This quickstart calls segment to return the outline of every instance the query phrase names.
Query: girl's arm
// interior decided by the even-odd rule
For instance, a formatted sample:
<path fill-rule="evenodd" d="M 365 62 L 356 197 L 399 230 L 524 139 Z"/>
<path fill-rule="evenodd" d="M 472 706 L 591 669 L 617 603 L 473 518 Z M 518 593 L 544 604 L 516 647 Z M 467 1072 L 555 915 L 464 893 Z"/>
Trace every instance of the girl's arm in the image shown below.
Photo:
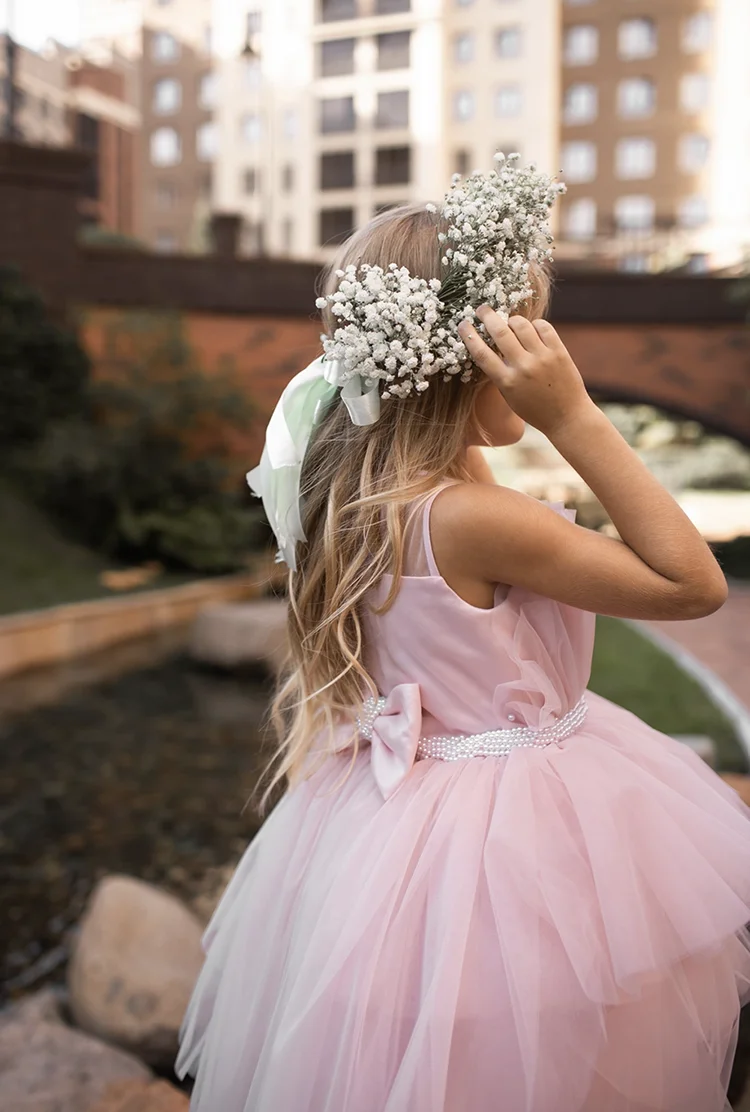
<path fill-rule="evenodd" d="M 432 521 L 433 546 L 443 577 L 516 585 L 597 613 L 636 618 L 692 618 L 715 611 L 726 600 L 726 581 L 707 544 L 668 492 L 662 487 L 587 394 L 581 376 L 553 326 L 546 322 L 514 317 L 507 323 L 485 306 L 478 313 L 501 354 L 495 354 L 468 323 L 459 329 L 475 363 L 494 381 L 514 410 L 544 433 L 584 479 L 610 515 L 622 540 L 615 540 L 575 525 L 534 499 L 503 487 L 470 484 L 447 488 L 436 500 Z"/>

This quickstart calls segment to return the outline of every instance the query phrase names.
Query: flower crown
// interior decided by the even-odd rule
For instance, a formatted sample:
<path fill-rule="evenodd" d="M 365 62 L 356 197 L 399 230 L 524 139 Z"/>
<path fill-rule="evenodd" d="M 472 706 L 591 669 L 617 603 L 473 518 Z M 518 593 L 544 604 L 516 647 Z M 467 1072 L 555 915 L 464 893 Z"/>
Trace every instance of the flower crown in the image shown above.
<path fill-rule="evenodd" d="M 370 388 L 382 382 L 382 397 L 404 397 L 427 390 L 430 377 L 441 373 L 445 381 L 457 374 L 467 382 L 474 372 L 467 350 L 456 329 L 462 319 L 473 319 L 476 308 L 485 303 L 507 315 L 534 293 L 528 277 L 532 263 L 552 258 L 549 210 L 566 185 L 537 170 L 535 166 L 518 167 L 519 154 L 494 155 L 499 167 L 486 174 L 476 171 L 464 180 L 456 173 L 439 214 L 447 229 L 437 234 L 443 249 L 442 264 L 446 271 L 442 280 L 413 276 L 408 269 L 391 262 L 387 269 L 362 263 L 337 270 L 338 289 L 316 301 L 318 309 L 329 308 L 338 323 L 332 336 L 321 335 L 326 360 L 335 362 L 337 384 L 343 386 L 356 377 Z M 437 214 L 437 206 L 428 203 L 427 210 Z"/>

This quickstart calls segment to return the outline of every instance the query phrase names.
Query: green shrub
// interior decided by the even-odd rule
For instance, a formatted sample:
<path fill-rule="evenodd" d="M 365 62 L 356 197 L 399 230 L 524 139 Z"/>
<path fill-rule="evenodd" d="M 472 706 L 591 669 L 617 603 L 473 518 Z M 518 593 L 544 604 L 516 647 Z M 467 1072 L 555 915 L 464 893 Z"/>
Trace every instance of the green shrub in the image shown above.
<path fill-rule="evenodd" d="M 109 338 L 105 363 L 89 387 L 85 410 L 77 418 L 57 423 L 22 464 L 34 494 L 84 543 L 123 561 L 159 560 L 167 566 L 210 572 L 228 571 L 243 565 L 249 550 L 266 539 L 261 511 L 244 484 L 246 456 L 239 452 L 252 418 L 252 407 L 229 373 L 205 375 L 184 340 L 178 318 L 137 318 L 129 328 L 120 324 L 120 334 Z"/>
<path fill-rule="evenodd" d="M 0 451 L 6 459 L 19 446 L 31 445 L 42 437 L 50 424 L 78 412 L 82 406 L 90 371 L 88 358 L 74 337 L 49 320 L 43 301 L 10 268 L 0 268 Z"/>

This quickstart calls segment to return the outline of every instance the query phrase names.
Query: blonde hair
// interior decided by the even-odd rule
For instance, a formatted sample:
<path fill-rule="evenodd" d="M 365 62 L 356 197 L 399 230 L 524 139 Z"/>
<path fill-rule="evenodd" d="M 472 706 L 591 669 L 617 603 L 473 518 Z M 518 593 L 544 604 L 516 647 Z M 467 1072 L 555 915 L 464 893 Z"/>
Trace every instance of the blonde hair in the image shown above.
<path fill-rule="evenodd" d="M 380 419 L 369 427 L 354 427 L 341 400 L 336 399 L 316 427 L 305 455 L 301 485 L 303 527 L 307 540 L 297 546 L 297 571 L 289 576 L 288 663 L 271 710 L 278 741 L 275 773 L 263 800 L 285 777 L 291 785 L 306 775 L 312 743 L 324 730 L 324 738 L 342 721 L 352 726 L 353 760 L 358 746 L 354 719 L 365 698 L 378 692 L 363 662 L 363 611 L 366 596 L 386 572 L 394 577 L 381 611 L 387 610 L 396 598 L 403 566 L 406 507 L 446 479 L 473 481 L 464 460 L 468 435 L 476 425 L 475 408 L 477 393 L 487 381 L 479 374 L 467 385 L 457 375 L 446 381 L 436 374 L 423 394 L 383 401 Z M 391 261 L 426 279 L 444 277 L 437 234 L 446 228 L 439 215 L 427 211 L 423 205 L 407 205 L 381 213 L 346 242 L 323 275 L 323 293 L 333 292 L 338 284 L 335 272 L 353 262 L 387 267 Z M 549 276 L 538 264 L 530 275 L 534 293 L 522 312 L 532 320 L 544 314 L 549 299 Z M 330 334 L 336 325 L 324 309 L 324 325 Z"/>

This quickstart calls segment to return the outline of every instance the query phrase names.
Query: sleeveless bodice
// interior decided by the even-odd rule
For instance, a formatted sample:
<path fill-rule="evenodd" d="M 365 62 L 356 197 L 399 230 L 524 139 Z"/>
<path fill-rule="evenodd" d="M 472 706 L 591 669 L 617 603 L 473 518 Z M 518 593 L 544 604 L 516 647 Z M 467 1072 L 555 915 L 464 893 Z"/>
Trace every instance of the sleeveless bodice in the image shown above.
<path fill-rule="evenodd" d="M 432 505 L 443 486 L 431 494 L 413 515 L 414 535 L 407 549 L 406 570 L 393 606 L 383 614 L 376 613 L 392 586 L 391 576 L 385 576 L 370 594 L 364 617 L 366 666 L 383 696 L 402 683 L 420 685 L 424 734 L 480 733 L 487 730 L 525 726 L 538 730 L 552 725 L 578 703 L 589 681 L 596 615 L 516 587 L 498 587 L 493 608 L 485 610 L 469 604 L 456 594 L 440 575 L 432 551 L 429 522 Z M 558 503 L 546 503 L 572 521 L 576 513 Z M 407 574 L 419 568 L 424 574 Z"/>

